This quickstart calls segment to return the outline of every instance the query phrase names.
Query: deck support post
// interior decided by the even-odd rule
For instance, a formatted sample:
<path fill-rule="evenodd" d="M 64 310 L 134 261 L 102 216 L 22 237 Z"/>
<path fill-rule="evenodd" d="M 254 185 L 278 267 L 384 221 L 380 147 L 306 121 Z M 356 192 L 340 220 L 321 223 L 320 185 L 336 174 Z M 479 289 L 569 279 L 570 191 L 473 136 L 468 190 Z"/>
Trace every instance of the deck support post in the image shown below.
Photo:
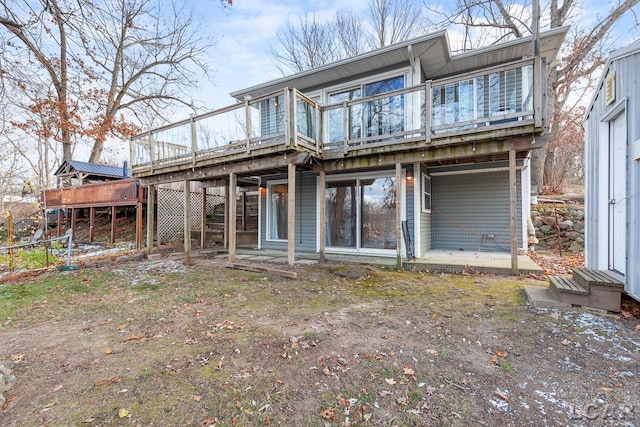
<path fill-rule="evenodd" d="M 184 180 L 184 215 L 183 213 L 184 220 L 184 241 L 185 263 L 188 264 L 191 262 L 191 195 L 191 180 Z"/>
<path fill-rule="evenodd" d="M 402 184 L 402 167 L 401 163 L 396 163 L 395 180 L 396 178 L 395 193 L 396 226 L 397 255 L 397 269 L 400 270 L 402 269 L 402 237 L 403 239 L 402 230 L 402 196 L 401 192 Z"/>
<path fill-rule="evenodd" d="M 294 266 L 295 260 L 295 204 L 296 184 L 295 179 L 296 169 L 296 165 L 291 162 L 288 166 L 288 198 L 287 202 L 288 210 L 288 235 L 287 233 L 288 241 L 288 264 L 291 269 Z"/>
<path fill-rule="evenodd" d="M 230 196 L 230 181 L 229 185 L 225 186 L 224 191 L 225 193 L 224 198 L 225 202 L 224 206 L 223 225 L 223 247 L 229 249 L 229 235 L 230 231 L 229 230 Z"/>
<path fill-rule="evenodd" d="M 92 243 L 94 242 L 95 230 L 95 207 L 91 206 L 93 207 L 90 207 L 90 213 L 89 238 L 89 242 Z"/>
<path fill-rule="evenodd" d="M 147 225 L 146 223 L 147 231 L 146 229 L 147 234 L 146 251 L 147 255 L 151 255 L 153 251 L 154 233 L 154 225 L 155 203 L 155 186 L 153 185 L 148 186 L 147 207 Z"/>
<path fill-rule="evenodd" d="M 111 206 L 111 223 L 110 238 L 110 242 L 111 244 L 115 243 L 116 225 L 117 207 L 115 206 Z"/>
<path fill-rule="evenodd" d="M 78 208 L 71 208 L 71 226 L 72 234 L 75 241 L 76 231 L 76 226 L 77 212 Z"/>
<path fill-rule="evenodd" d="M 207 211 L 206 213 L 207 203 L 207 189 L 208 188 L 204 187 L 200 190 L 202 191 L 201 196 L 201 219 L 200 228 L 201 230 L 200 249 L 204 249 L 206 244 L 206 232 L 207 228 L 206 217 Z"/>
<path fill-rule="evenodd" d="M 61 235 L 62 221 L 62 208 L 58 208 L 57 217 L 57 232 L 56 230 L 57 237 L 60 237 Z"/>
<path fill-rule="evenodd" d="M 512 145 L 509 151 L 509 189 L 510 211 L 510 233 L 511 237 L 510 241 L 511 261 L 511 270 L 513 275 L 518 275 L 518 258 L 517 247 L 518 243 L 517 224 L 517 196 L 516 187 L 517 183 L 516 172 L 516 151 Z"/>
<path fill-rule="evenodd" d="M 229 202 L 228 207 L 228 226 L 229 234 L 228 238 L 229 246 L 229 262 L 235 262 L 236 256 L 236 234 L 237 229 L 236 212 L 237 182 L 237 176 L 234 172 L 229 174 L 228 199 Z"/>
<path fill-rule="evenodd" d="M 319 179 L 318 184 L 320 197 L 319 204 L 319 238 L 320 240 L 319 245 L 320 259 L 320 263 L 325 263 L 326 237 L 326 174 L 323 170 L 319 170 Z"/>
<path fill-rule="evenodd" d="M 144 200 L 144 189 L 136 183 L 136 201 L 137 199 L 136 208 L 136 249 L 141 250 L 142 248 L 142 243 L 143 221 L 143 205 L 142 200 Z"/>

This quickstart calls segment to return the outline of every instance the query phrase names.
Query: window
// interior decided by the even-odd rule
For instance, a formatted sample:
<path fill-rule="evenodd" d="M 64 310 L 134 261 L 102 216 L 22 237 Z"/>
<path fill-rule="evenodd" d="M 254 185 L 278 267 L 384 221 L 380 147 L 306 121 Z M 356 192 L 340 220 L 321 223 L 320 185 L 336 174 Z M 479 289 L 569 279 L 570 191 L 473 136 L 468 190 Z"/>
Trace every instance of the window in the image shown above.
<path fill-rule="evenodd" d="M 423 173 L 422 176 L 422 212 L 431 212 L 431 177 L 428 175 Z"/>
<path fill-rule="evenodd" d="M 288 236 L 288 185 L 285 183 L 271 183 L 268 187 L 268 215 L 269 233 L 267 237 L 268 240 L 287 240 Z"/>

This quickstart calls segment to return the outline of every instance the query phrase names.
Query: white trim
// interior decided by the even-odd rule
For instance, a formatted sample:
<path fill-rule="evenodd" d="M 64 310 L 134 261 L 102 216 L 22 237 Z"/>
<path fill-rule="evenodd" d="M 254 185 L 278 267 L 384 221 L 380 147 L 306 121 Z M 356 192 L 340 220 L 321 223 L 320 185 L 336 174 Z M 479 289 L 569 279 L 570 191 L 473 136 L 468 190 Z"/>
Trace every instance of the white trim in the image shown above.
<path fill-rule="evenodd" d="M 627 109 L 627 97 L 621 99 L 602 116 L 600 120 L 602 122 L 609 122 L 614 120 L 620 114 Z"/>
<path fill-rule="evenodd" d="M 414 211 L 413 215 L 414 221 L 414 255 L 417 259 L 422 255 L 421 248 L 421 212 L 422 214 L 421 205 L 421 199 L 422 195 L 421 186 L 421 178 L 422 176 L 421 163 L 417 162 L 413 164 L 414 188 L 413 187 L 414 195 Z M 420 179 L 417 179 L 416 176 L 420 176 Z"/>
<path fill-rule="evenodd" d="M 404 88 L 411 87 L 409 83 L 413 83 L 413 77 L 411 71 L 411 67 L 403 67 L 382 73 L 373 75 L 350 81 L 337 85 L 326 87 L 321 90 L 321 98 L 323 101 L 324 105 L 332 105 L 329 101 L 329 96 L 334 94 L 343 92 L 349 89 L 359 87 L 361 91 L 361 97 L 364 98 L 364 85 L 395 77 L 403 76 L 404 80 Z M 409 82 L 409 77 L 411 77 L 411 82 Z"/>
<path fill-rule="evenodd" d="M 315 209 L 316 215 L 316 252 L 320 252 L 320 244 L 321 246 L 320 237 L 320 215 L 321 197 L 326 197 L 325 193 L 326 189 L 321 189 L 319 185 L 320 177 L 316 175 L 316 211 Z M 325 177 L 325 183 L 326 181 L 326 175 Z M 326 253 L 326 247 L 325 250 Z"/>
<path fill-rule="evenodd" d="M 428 179 L 430 184 L 429 193 L 431 204 L 432 205 L 433 190 L 432 182 L 432 178 L 430 174 L 425 172 L 420 172 L 420 180 L 421 186 L 420 191 L 420 204 L 419 208 L 421 213 L 432 213 L 432 206 L 430 206 L 427 208 L 424 207 L 424 195 L 425 191 L 422 187 L 423 179 L 424 178 Z"/>
<path fill-rule="evenodd" d="M 266 188 L 260 188 L 259 186 L 258 191 L 258 250 L 262 249 L 262 237 L 261 233 L 263 224 L 262 223 L 262 208 L 263 210 L 262 201 L 262 193 L 264 192 L 266 198 Z M 265 237 L 266 235 L 266 229 L 265 231 Z"/>
<path fill-rule="evenodd" d="M 523 159 L 523 167 L 520 172 L 521 186 L 521 225 L 522 247 L 526 252 L 528 249 L 528 225 L 531 215 L 531 184 L 530 155 L 529 153 L 525 159 Z"/>
<path fill-rule="evenodd" d="M 271 213 L 270 204 L 271 188 L 275 185 L 279 185 L 286 184 L 288 188 L 288 180 L 287 179 L 283 180 L 271 180 L 266 183 L 266 198 L 265 202 L 266 206 L 266 217 L 265 242 L 276 242 L 287 243 L 289 239 L 275 239 L 271 238 L 270 234 L 271 226 Z"/>

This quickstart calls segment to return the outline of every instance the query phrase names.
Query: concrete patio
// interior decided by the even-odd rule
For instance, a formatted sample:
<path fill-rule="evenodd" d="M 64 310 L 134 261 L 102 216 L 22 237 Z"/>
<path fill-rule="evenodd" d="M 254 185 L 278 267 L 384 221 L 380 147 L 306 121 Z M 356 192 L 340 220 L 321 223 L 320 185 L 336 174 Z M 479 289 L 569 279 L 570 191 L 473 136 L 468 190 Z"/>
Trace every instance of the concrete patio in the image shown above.
<path fill-rule="evenodd" d="M 511 275 L 511 257 L 510 253 L 453 251 L 436 250 L 429 252 L 423 257 L 412 260 L 403 260 L 403 269 L 410 271 L 457 272 L 470 271 L 494 274 Z M 328 253 L 325 257 L 327 262 L 340 263 L 366 264 L 386 268 L 396 269 L 396 259 L 391 257 L 351 254 L 342 254 Z M 286 251 L 282 251 L 247 249 L 237 249 L 236 262 L 280 264 L 285 266 L 288 260 Z M 544 274 L 544 270 L 526 255 L 518 255 L 518 269 L 520 274 Z M 214 258 L 223 261 L 229 260 L 227 252 L 221 249 L 205 249 L 203 250 L 194 250 L 192 254 L 193 258 Z M 320 258 L 319 253 L 296 252 L 296 265 L 310 265 L 317 264 Z M 184 256 L 183 252 L 170 255 L 176 259 Z"/>

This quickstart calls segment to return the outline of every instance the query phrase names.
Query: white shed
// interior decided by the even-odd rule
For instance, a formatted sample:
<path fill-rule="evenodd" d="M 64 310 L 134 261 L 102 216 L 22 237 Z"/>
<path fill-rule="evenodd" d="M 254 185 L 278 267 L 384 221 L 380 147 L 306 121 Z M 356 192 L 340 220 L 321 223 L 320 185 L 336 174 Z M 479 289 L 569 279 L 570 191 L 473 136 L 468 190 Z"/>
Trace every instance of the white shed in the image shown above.
<path fill-rule="evenodd" d="M 640 84 L 640 40 L 628 46 L 612 52 L 606 64 L 605 68 L 585 117 L 586 133 L 586 235 L 585 262 L 587 268 L 603 271 L 623 282 L 625 291 L 636 299 L 640 299 Z"/>

